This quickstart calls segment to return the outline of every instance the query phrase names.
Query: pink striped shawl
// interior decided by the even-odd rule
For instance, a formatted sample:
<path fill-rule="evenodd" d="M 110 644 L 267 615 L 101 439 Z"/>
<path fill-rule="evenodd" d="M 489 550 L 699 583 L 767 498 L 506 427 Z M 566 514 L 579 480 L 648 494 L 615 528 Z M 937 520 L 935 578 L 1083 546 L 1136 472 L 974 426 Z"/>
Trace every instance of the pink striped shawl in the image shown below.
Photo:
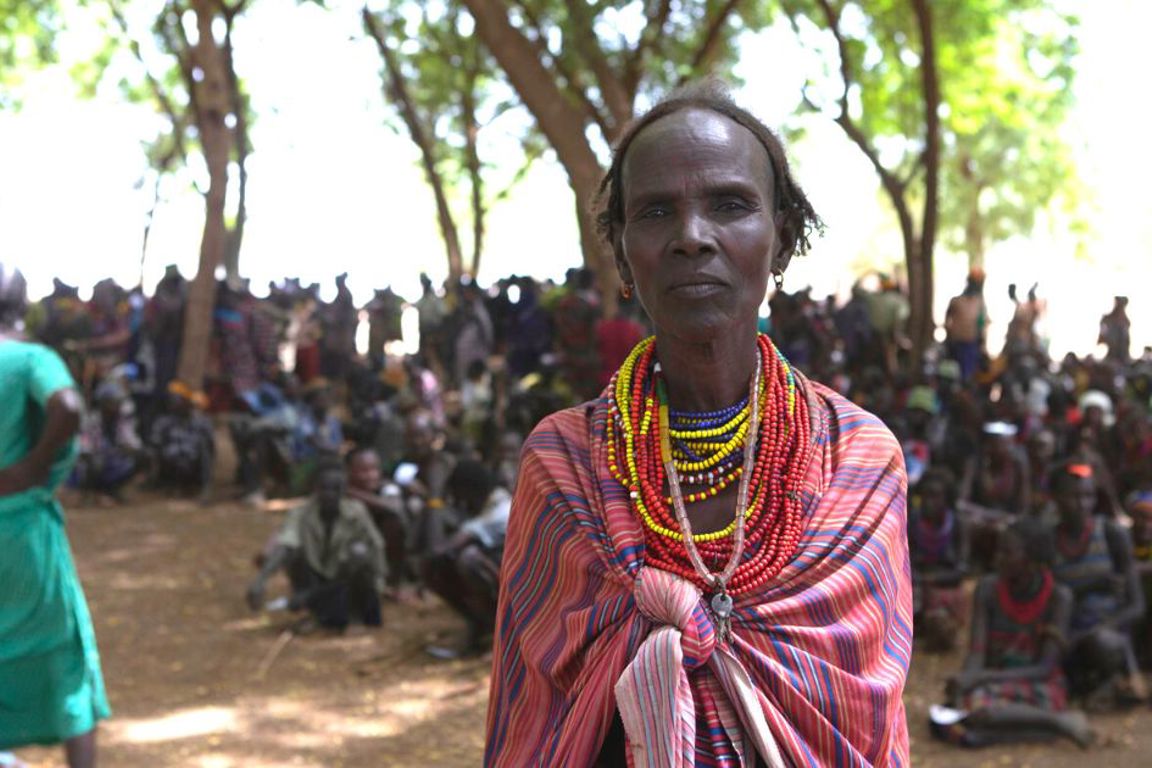
<path fill-rule="evenodd" d="M 618 707 L 624 723 L 633 766 L 747 765 L 753 751 L 768 765 L 839 766 L 908 765 L 908 741 L 902 697 L 912 645 L 910 576 L 906 532 L 906 482 L 900 446 L 880 421 L 822 385 L 800 380 L 812 412 L 815 452 L 804 482 L 806 528 L 795 557 L 763 593 L 736 599 L 732 645 L 719 642 L 696 589 L 668 573 L 644 567 L 644 536 L 624 489 L 607 472 L 603 449 L 607 405 L 604 399 L 555 414 L 540 424 L 525 444 L 505 549 L 484 764 L 491 766 L 589 766 L 595 761 Z"/>

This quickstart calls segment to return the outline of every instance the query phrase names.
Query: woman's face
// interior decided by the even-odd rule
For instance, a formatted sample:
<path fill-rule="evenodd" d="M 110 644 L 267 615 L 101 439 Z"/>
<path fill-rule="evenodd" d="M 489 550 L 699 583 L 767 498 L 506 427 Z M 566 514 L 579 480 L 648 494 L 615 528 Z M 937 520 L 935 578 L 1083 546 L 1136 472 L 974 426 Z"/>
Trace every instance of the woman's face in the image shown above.
<path fill-rule="evenodd" d="M 933 481 L 921 485 L 921 496 L 924 513 L 931 519 L 936 520 L 943 519 L 948 507 L 948 497 L 944 485 L 940 482 Z"/>
<path fill-rule="evenodd" d="M 631 144 L 623 165 L 623 223 L 615 247 L 618 267 L 624 282 L 634 282 L 639 298 L 659 332 L 695 343 L 711 341 L 723 330 L 743 324 L 755 325 L 779 243 L 774 214 L 772 167 L 766 151 L 750 131 L 723 116 L 707 110 L 686 110 L 664 117 L 644 129 Z M 781 270 L 788 264 L 785 256 L 775 264 Z"/>
<path fill-rule="evenodd" d="M 1098 501 L 1096 483 L 1092 477 L 1070 477 L 1063 479 L 1055 496 L 1056 503 L 1061 520 L 1067 524 L 1081 524 L 1093 515 Z"/>
<path fill-rule="evenodd" d="M 1018 537 L 1014 531 L 1005 531 L 1000 538 L 996 556 L 996 565 L 999 576 L 1005 580 L 1012 581 L 1027 574 L 1031 565 L 1027 557 L 1023 541 Z"/>
<path fill-rule="evenodd" d="M 373 451 L 358 451 L 351 460 L 348 470 L 348 483 L 350 487 L 375 493 L 379 490 L 381 484 L 382 476 L 379 458 Z"/>

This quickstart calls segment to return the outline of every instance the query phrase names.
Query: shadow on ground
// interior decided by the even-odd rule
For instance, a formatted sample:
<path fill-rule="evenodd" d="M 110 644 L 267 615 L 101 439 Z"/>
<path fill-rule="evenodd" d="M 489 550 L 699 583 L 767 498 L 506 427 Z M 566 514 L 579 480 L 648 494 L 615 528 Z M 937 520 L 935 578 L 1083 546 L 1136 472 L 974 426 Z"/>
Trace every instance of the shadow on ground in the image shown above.
<path fill-rule="evenodd" d="M 280 515 L 225 503 L 206 508 L 190 503 L 141 498 L 123 507 L 110 509 L 69 508 L 70 536 L 94 616 L 114 717 L 101 728 L 101 764 L 109 768 L 271 768 L 468 767 L 481 765 L 489 670 L 485 661 L 437 662 L 424 657 L 422 647 L 461 628 L 442 606 L 431 604 L 418 608 L 387 604 L 384 631 L 283 638 L 287 618 L 252 616 L 241 598 L 253 571 L 252 559 L 281 519 Z M 916 768 L 987 766 L 1032 766 L 1036 768 L 1082 768 L 1086 762 L 1118 768 L 1152 765 L 1152 712 L 1146 709 L 1093 719 L 1106 744 L 1087 753 L 1070 746 L 1050 745 L 964 753 L 928 739 L 926 707 L 937 699 L 947 675 L 959 666 L 959 656 L 920 656 L 915 659 L 906 699 Z M 20 756 L 34 768 L 62 765 L 59 749 L 22 749 Z"/>

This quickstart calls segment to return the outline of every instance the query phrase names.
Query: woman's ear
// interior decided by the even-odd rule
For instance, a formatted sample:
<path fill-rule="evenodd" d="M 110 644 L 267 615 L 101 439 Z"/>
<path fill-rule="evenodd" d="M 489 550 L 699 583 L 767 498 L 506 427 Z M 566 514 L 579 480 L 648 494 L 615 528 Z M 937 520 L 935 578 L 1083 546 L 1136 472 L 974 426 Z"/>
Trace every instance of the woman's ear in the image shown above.
<path fill-rule="evenodd" d="M 776 212 L 774 219 L 774 223 L 776 231 L 775 251 L 771 258 L 771 270 L 783 274 L 789 265 L 800 235 L 795 216 L 786 211 Z"/>
<path fill-rule="evenodd" d="M 613 233 L 611 240 L 616 268 L 621 281 L 626 284 L 634 284 L 635 282 L 630 266 L 625 256 L 622 244 L 622 236 L 618 233 Z"/>

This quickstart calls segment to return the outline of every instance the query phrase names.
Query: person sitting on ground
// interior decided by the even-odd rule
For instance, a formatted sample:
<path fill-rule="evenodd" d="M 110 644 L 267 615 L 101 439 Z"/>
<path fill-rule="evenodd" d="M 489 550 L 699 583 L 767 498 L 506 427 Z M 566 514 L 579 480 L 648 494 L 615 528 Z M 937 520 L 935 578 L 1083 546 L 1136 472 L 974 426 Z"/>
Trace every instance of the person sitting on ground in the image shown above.
<path fill-rule="evenodd" d="M 405 424 L 405 458 L 396 468 L 393 479 L 403 492 L 408 519 L 414 527 L 409 546 L 417 552 L 423 553 L 428 551 L 428 545 L 423 526 L 416 523 L 423 520 L 425 511 L 442 509 L 445 505 L 446 483 L 457 462 L 456 456 L 445 448 L 446 436 L 438 426 L 431 411 L 423 409 L 416 409 L 408 414 Z"/>
<path fill-rule="evenodd" d="M 1131 632 L 1134 625 L 1144 614 L 1144 596 L 1136 566 L 1132 543 L 1125 529 L 1108 517 L 1097 515 L 1099 495 L 1092 465 L 1080 463 L 1067 463 L 1057 468 L 1050 483 L 1060 521 L 1055 527 L 1056 553 L 1053 570 L 1057 579 L 1071 589 L 1075 599 L 1065 662 L 1074 694 L 1082 696 L 1094 707 L 1117 703 L 1133 703 L 1147 698 L 1147 691 L 1135 660 Z"/>
<path fill-rule="evenodd" d="M 983 577 L 974 596 L 970 649 L 962 671 L 948 682 L 949 704 L 965 713 L 962 719 L 934 733 L 966 747 L 1066 737 L 1085 747 L 1093 737 L 1082 714 L 1068 711 L 1068 689 L 1060 663 L 1061 646 L 1068 630 L 1073 601 L 1071 591 L 1056 580 L 1049 566 L 1053 553 L 1051 532 L 1033 518 L 1024 518 L 1012 524 L 1000 538 L 997 559 L 998 573 Z"/>
<path fill-rule="evenodd" d="M 484 360 L 473 360 L 468 367 L 460 389 L 461 427 L 465 437 L 472 446 L 482 446 L 486 424 L 491 420 L 495 395 L 493 377 Z"/>
<path fill-rule="evenodd" d="M 947 651 L 953 648 L 960 630 L 966 623 L 968 601 L 962 583 L 968 567 L 968 539 L 963 522 L 955 511 L 956 485 L 953 476 L 945 469 L 935 468 L 926 472 L 918 484 L 909 516 L 908 530 L 914 592 L 916 635 L 925 638 L 929 651 Z"/>
<path fill-rule="evenodd" d="M 109 379 L 100 384 L 94 394 L 96 408 L 84 415 L 80 435 L 80 455 L 75 471 L 76 485 L 83 491 L 96 493 L 115 501 L 122 501 L 122 490 L 142 466 L 143 445 L 137 432 L 132 406 L 126 390 L 118 381 Z"/>
<path fill-rule="evenodd" d="M 494 474 L 496 484 L 514 492 L 518 476 L 520 457 L 524 441 L 524 436 L 514 429 L 506 429 L 498 438 L 492 454 L 488 462 Z"/>
<path fill-rule="evenodd" d="M 1031 485 L 1030 494 L 1033 513 L 1042 513 L 1048 507 L 1051 500 L 1048 484 L 1057 451 L 1057 437 L 1051 428 L 1045 427 L 1031 433 L 1026 442 L 1025 451 L 1029 467 L 1029 474 Z"/>
<path fill-rule="evenodd" d="M 984 424 L 982 439 L 977 453 L 968 460 L 960 487 L 960 508 L 972 533 L 972 548 L 974 560 L 986 568 L 990 568 L 997 549 L 996 539 L 1004 526 L 1012 522 L 1016 517 L 1029 511 L 1031 502 L 1030 494 L 1031 484 L 1026 457 L 1014 441 L 1018 431 L 1014 424 L 1002 421 L 995 421 Z"/>
<path fill-rule="evenodd" d="M 284 569 L 291 584 L 291 595 L 285 606 L 291 610 L 307 609 L 316 623 L 325 628 L 344 630 L 353 620 L 371 627 L 381 626 L 380 586 L 385 576 L 382 540 L 362 503 L 346 497 L 345 467 L 335 457 L 325 457 L 315 473 L 315 494 L 309 501 L 290 511 L 272 548 L 265 558 L 259 573 L 247 590 L 247 600 L 251 610 L 259 610 L 263 604 L 267 581 L 277 570 Z M 280 607 L 275 602 L 265 607 Z"/>
<path fill-rule="evenodd" d="M 206 501 L 210 497 L 215 457 L 215 441 L 212 423 L 202 412 L 208 401 L 203 393 L 193 390 L 181 381 L 172 381 L 168 387 L 169 396 L 167 411 L 154 420 L 149 437 L 149 446 L 152 452 L 154 480 L 157 487 L 196 492 L 201 500 Z"/>
<path fill-rule="evenodd" d="M 936 393 L 930 386 L 916 386 L 909 391 L 905 404 L 903 423 L 890 425 L 901 441 L 909 483 L 914 486 L 933 465 L 934 455 L 939 451 L 943 438 L 943 423 L 939 417 L 939 402 Z"/>
<path fill-rule="evenodd" d="M 248 407 L 248 412 L 232 415 L 229 426 L 237 459 L 237 478 L 241 497 L 254 506 L 262 505 L 265 498 L 265 488 L 277 482 L 286 483 L 292 454 L 291 436 L 299 420 L 303 407 L 298 398 L 299 384 L 293 375 L 286 374 L 275 384 L 265 381 L 255 390 L 243 394 L 241 398 Z"/>
<path fill-rule="evenodd" d="M 439 526 L 431 543 L 430 555 L 424 559 L 421 570 L 424 584 L 460 614 L 467 622 L 467 636 L 462 650 L 434 646 L 427 651 L 438 658 L 450 658 L 483 651 L 483 639 L 492 633 L 496 616 L 500 566 L 511 505 L 511 496 L 507 490 L 496 486 L 490 470 L 480 461 L 464 460 L 457 465 L 448 481 L 447 488 L 452 507 L 465 521 L 449 536 L 446 525 Z"/>
<path fill-rule="evenodd" d="M 1152 590 L 1152 486 L 1146 486 L 1129 495 L 1126 501 L 1126 512 L 1133 521 L 1131 531 L 1136 567 L 1145 596 Z M 1152 663 L 1152 622 L 1146 614 L 1134 630 L 1134 642 L 1137 658 L 1142 668 L 1147 669 Z"/>
<path fill-rule="evenodd" d="M 401 490 L 395 482 L 383 479 L 380 460 L 373 448 L 359 447 L 349 453 L 345 460 L 348 478 L 347 495 L 366 507 L 377 530 L 383 538 L 385 555 L 388 567 L 388 586 L 393 595 L 399 597 L 399 590 L 404 580 L 412 575 L 407 560 L 407 552 L 409 533 L 408 519 Z"/>
<path fill-rule="evenodd" d="M 319 458 L 324 455 L 339 453 L 344 440 L 342 424 L 332 411 L 331 387 L 326 379 L 319 377 L 314 379 L 305 386 L 303 404 L 298 410 L 299 416 L 292 431 L 290 465 L 288 469 L 289 493 L 295 493 L 309 486 Z"/>

